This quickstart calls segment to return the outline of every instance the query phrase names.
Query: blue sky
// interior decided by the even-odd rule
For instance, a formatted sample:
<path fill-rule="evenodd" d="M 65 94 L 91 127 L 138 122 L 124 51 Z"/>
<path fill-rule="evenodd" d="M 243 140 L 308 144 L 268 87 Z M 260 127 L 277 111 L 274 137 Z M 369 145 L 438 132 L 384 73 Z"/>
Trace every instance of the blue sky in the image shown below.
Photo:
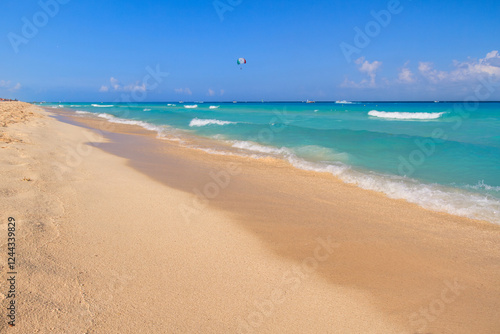
<path fill-rule="evenodd" d="M 119 2 L 68 0 L 22 1 L 4 0 L 0 14 L 1 30 L 0 57 L 0 97 L 17 98 L 28 101 L 116 101 L 127 97 L 137 101 L 294 100 L 460 100 L 468 98 L 486 79 L 489 89 L 486 99 L 500 101 L 500 36 L 500 1 L 423 1 L 411 0 L 372 1 L 264 1 L 260 0 L 154 1 L 123 0 Z M 147 77 L 151 70 L 169 74 L 157 82 Z M 235 63 L 240 56 L 249 62 L 241 68 Z M 373 13 L 385 13 L 380 24 L 374 17 Z"/>

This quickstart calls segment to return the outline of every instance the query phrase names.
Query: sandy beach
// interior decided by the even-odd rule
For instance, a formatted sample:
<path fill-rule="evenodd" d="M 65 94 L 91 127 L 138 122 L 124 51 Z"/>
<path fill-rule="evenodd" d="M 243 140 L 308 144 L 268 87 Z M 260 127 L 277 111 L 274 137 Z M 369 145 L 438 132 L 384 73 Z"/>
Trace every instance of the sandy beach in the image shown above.
<path fill-rule="evenodd" d="M 299 170 L 280 160 L 211 155 L 199 150 L 186 148 L 175 142 L 157 139 L 155 133 L 130 125 L 110 123 L 102 119 L 72 116 L 63 112 L 52 113 L 22 102 L 0 102 L 0 109 L 0 231 L 2 281 L 0 296 L 2 306 L 1 333 L 388 333 L 403 334 L 426 333 L 498 333 L 500 329 L 500 226 L 489 223 L 426 210 L 402 200 L 389 199 L 385 195 L 342 183 L 330 174 Z M 16 219 L 17 278 L 16 327 L 9 327 L 7 317 L 7 225 L 9 216 Z"/>

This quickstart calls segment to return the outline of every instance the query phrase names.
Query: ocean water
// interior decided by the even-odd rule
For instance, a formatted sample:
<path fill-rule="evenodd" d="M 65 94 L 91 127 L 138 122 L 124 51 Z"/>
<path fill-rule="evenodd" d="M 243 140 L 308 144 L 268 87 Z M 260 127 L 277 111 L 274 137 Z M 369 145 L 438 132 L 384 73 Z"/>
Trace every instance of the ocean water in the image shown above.
<path fill-rule="evenodd" d="M 83 116 L 91 113 L 112 122 L 136 124 L 158 132 L 158 137 L 182 141 L 185 135 L 194 135 L 218 140 L 225 145 L 199 148 L 214 154 L 238 154 L 257 158 L 269 156 L 285 159 L 298 168 L 331 173 L 346 182 L 367 189 L 383 192 L 392 198 L 400 198 L 432 210 L 450 213 L 500 224 L 500 103 L 465 104 L 461 103 L 349 102 L 340 103 L 175 103 L 47 103 L 42 105 L 51 108 L 65 108 Z"/>

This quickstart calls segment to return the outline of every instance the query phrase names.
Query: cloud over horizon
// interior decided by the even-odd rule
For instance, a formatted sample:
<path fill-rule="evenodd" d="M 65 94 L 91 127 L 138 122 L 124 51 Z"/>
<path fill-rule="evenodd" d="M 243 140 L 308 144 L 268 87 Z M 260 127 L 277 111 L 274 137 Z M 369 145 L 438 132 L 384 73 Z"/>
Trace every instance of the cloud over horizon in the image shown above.
<path fill-rule="evenodd" d="M 175 88 L 174 91 L 177 94 L 181 94 L 192 95 L 192 90 L 191 92 L 190 88 Z"/>
<path fill-rule="evenodd" d="M 463 93 L 473 90 L 482 81 L 487 78 L 492 85 L 500 85 L 500 54 L 498 50 L 494 50 L 487 53 L 484 58 L 477 59 L 472 58 L 462 61 L 453 60 L 451 63 L 452 69 L 447 71 L 435 68 L 433 63 L 428 61 L 419 61 L 415 69 L 411 70 L 408 60 L 397 72 L 397 77 L 393 78 L 383 77 L 379 80 L 376 76 L 381 75 L 380 71 L 382 62 L 377 60 L 370 62 L 363 57 L 359 58 L 354 62 L 357 64 L 357 71 L 367 77 L 358 82 L 351 80 L 346 77 L 344 81 L 340 83 L 340 87 L 345 88 L 363 89 L 364 88 L 380 88 L 380 89 L 400 86 L 404 84 L 405 87 L 423 92 L 432 90 L 435 91 L 451 91 L 454 89 Z"/>
<path fill-rule="evenodd" d="M 376 72 L 381 66 L 383 62 L 374 60 L 376 61 L 371 62 L 367 61 L 364 57 L 361 57 L 355 60 L 355 62 L 359 66 L 358 71 L 367 75 L 369 79 L 364 79 L 357 83 L 353 81 L 348 80 L 346 76 L 345 81 L 341 85 L 341 87 L 352 87 L 357 88 L 376 87 Z"/>
<path fill-rule="evenodd" d="M 117 78 L 111 77 L 109 81 L 110 81 L 110 85 L 102 85 L 99 90 L 99 92 L 108 92 L 111 90 L 117 92 L 134 92 L 139 91 L 143 92 L 146 91 L 146 87 L 145 83 L 139 84 L 139 80 L 135 84 L 121 85 Z"/>
<path fill-rule="evenodd" d="M 407 67 L 409 62 L 406 62 L 404 66 L 400 70 L 398 76 L 398 81 L 401 83 L 412 83 L 416 80 L 415 79 L 413 72 Z"/>
<path fill-rule="evenodd" d="M 434 83 L 445 81 L 457 82 L 459 81 L 478 80 L 478 76 L 492 76 L 497 78 L 495 79 L 500 79 L 500 56 L 498 50 L 494 50 L 486 54 L 486 56 L 477 60 L 471 59 L 461 62 L 455 60 L 453 64 L 456 68 L 448 72 L 435 70 L 430 62 L 419 62 L 419 70 L 422 76 Z"/>
<path fill-rule="evenodd" d="M 4 88 L 11 92 L 17 91 L 17 90 L 21 89 L 22 85 L 18 82 L 15 84 L 10 81 L 2 80 L 0 80 L 0 88 Z"/>

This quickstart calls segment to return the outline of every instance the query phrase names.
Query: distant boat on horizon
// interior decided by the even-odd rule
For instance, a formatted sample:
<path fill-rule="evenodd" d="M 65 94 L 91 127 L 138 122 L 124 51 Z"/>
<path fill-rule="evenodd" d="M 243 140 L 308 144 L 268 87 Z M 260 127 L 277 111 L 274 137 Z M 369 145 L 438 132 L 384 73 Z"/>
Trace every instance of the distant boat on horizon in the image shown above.
<path fill-rule="evenodd" d="M 317 103 L 315 101 L 307 100 L 306 103 Z"/>

